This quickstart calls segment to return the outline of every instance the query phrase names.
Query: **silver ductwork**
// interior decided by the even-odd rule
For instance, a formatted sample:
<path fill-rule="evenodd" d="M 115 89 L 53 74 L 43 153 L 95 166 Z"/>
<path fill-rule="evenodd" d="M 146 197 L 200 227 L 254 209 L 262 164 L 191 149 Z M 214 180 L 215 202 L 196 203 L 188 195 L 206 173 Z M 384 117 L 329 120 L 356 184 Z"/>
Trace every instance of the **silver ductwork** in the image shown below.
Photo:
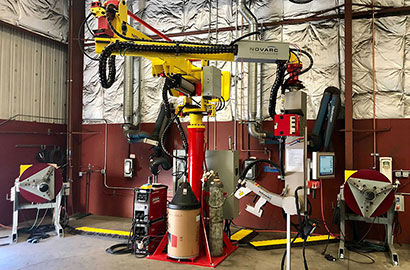
<path fill-rule="evenodd" d="M 257 99 L 257 77 L 258 79 L 257 70 L 257 63 L 248 63 L 248 121 L 249 119 L 248 128 L 248 133 L 252 136 L 259 139 L 260 142 L 263 142 L 264 138 L 266 138 L 267 134 L 261 131 L 260 123 L 262 118 L 262 112 L 261 108 L 262 100 L 262 92 Z M 258 25 L 256 17 L 254 16 L 246 5 L 246 0 L 241 0 L 239 8 L 239 11 L 244 18 L 248 23 L 250 32 L 256 32 L 258 29 Z M 259 114 L 260 118 L 258 123 L 257 119 L 258 101 L 259 103 Z M 253 35 L 248 38 L 251 40 L 257 40 L 256 35 Z"/>
<path fill-rule="evenodd" d="M 125 58 L 124 73 L 124 83 L 123 106 L 123 110 L 124 124 L 127 125 L 133 125 L 134 101 L 133 89 L 134 73 L 134 57 L 130 56 L 126 56 Z"/>

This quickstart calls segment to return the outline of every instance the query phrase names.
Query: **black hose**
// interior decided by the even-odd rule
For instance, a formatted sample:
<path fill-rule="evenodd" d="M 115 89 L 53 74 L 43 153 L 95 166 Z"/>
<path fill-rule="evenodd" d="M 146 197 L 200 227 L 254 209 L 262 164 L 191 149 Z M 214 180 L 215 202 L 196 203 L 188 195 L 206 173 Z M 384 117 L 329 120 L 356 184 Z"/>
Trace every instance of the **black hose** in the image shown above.
<path fill-rule="evenodd" d="M 160 144 L 164 153 L 170 157 L 185 161 L 187 164 L 187 159 L 186 157 L 182 158 L 177 156 L 175 156 L 166 150 L 164 143 L 164 135 L 167 131 L 173 122 L 177 117 L 180 112 L 185 106 L 184 104 L 184 106 L 180 108 L 178 112 L 171 118 L 164 129 L 164 130 L 161 136 Z"/>
<path fill-rule="evenodd" d="M 188 152 L 188 147 L 189 147 L 187 138 L 185 132 L 183 128 L 179 117 L 178 117 L 175 119 L 176 123 L 179 133 L 180 136 L 183 144 L 183 148 Z"/>
<path fill-rule="evenodd" d="M 251 32 L 246 34 L 242 36 L 237 38 L 230 43 L 230 45 L 233 45 L 243 39 L 253 35 L 259 35 L 262 33 L 259 31 L 253 31 L 255 32 Z"/>
<path fill-rule="evenodd" d="M 87 56 L 90 59 L 94 61 L 98 61 L 99 59 L 91 56 L 87 53 L 85 52 L 84 48 L 81 44 L 81 33 L 84 28 L 84 24 L 86 24 L 88 29 L 90 30 L 87 22 L 90 17 L 91 17 L 92 13 L 90 13 L 83 21 L 80 26 L 77 37 L 78 45 L 83 55 Z"/>
<path fill-rule="evenodd" d="M 161 166 L 164 170 L 168 170 L 172 168 L 172 164 L 169 159 L 169 158 L 165 156 L 160 156 L 162 157 L 152 157 L 150 160 L 149 164 L 149 168 L 152 174 L 157 175 L 158 175 L 159 171 L 159 166 Z"/>
<path fill-rule="evenodd" d="M 172 79 L 167 77 L 162 92 L 162 96 L 165 108 L 165 112 L 169 120 L 170 118 L 171 120 L 171 116 L 170 105 L 168 99 L 168 93 L 169 91 L 172 87 Z M 175 119 L 179 134 L 182 140 L 183 146 L 187 153 L 188 149 L 188 143 L 185 132 L 183 129 L 182 125 L 179 118 L 177 116 Z"/>
<path fill-rule="evenodd" d="M 271 89 L 269 101 L 269 105 L 268 112 L 269 110 L 269 115 L 273 120 L 276 113 L 275 108 L 276 110 L 276 105 L 277 93 L 283 82 L 286 69 L 287 66 L 285 62 L 281 62 L 277 64 L 277 68 L 276 77 L 275 81 Z"/>
<path fill-rule="evenodd" d="M 282 257 L 281 264 L 281 270 L 284 270 L 284 266 L 286 255 L 287 253 L 285 248 L 285 251 Z M 293 239 L 291 243 L 292 244 L 293 244 L 299 235 L 299 233 L 297 233 Z"/>
<path fill-rule="evenodd" d="M 297 72 L 293 75 L 286 79 L 285 83 L 283 83 L 282 88 L 282 93 L 283 95 L 286 89 L 287 89 L 289 85 L 289 81 L 294 78 L 294 77 L 299 76 L 305 73 L 310 70 L 313 66 L 313 59 L 311 55 L 307 51 L 303 50 L 295 49 L 291 49 L 292 52 L 294 52 L 298 51 L 307 56 L 308 57 L 310 62 L 308 67 L 303 70 L 302 70 L 299 72 Z"/>
<path fill-rule="evenodd" d="M 283 152 L 285 148 L 285 142 L 282 136 L 281 138 L 280 136 L 279 141 L 279 165 L 281 169 L 281 180 L 284 180 L 284 165 Z"/>
<path fill-rule="evenodd" d="M 246 178 L 246 175 L 249 170 L 254 166 L 260 163 L 267 163 L 271 165 L 276 168 L 279 172 L 281 175 L 281 168 L 275 163 L 270 160 L 264 159 L 257 159 L 257 160 L 250 162 L 244 169 L 241 174 L 239 178 L 243 180 L 244 179 Z"/>
<path fill-rule="evenodd" d="M 306 240 L 305 238 L 303 242 L 302 253 L 303 254 L 304 266 L 305 270 L 308 270 L 308 266 L 306 258 L 305 249 L 306 251 Z"/>
<path fill-rule="evenodd" d="M 302 187 L 300 186 L 296 188 L 295 193 L 295 202 L 297 214 L 298 221 L 301 235 L 301 236 L 304 240 L 306 238 L 305 235 L 303 228 L 304 227 L 302 223 L 300 211 L 299 206 L 298 191 L 304 187 Z"/>

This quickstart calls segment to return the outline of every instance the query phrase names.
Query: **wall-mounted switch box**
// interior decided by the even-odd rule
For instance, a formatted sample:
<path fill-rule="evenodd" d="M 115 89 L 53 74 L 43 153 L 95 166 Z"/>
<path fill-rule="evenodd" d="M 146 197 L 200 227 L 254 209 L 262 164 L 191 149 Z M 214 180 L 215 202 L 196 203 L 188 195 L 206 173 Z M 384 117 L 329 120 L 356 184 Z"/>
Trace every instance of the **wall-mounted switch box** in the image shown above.
<path fill-rule="evenodd" d="M 134 171 L 134 160 L 131 158 L 128 158 L 124 159 L 124 177 L 131 178 L 133 177 Z"/>
<path fill-rule="evenodd" d="M 392 181 L 392 158 L 390 157 L 381 157 L 379 158 L 380 166 L 380 172 L 386 176 L 390 181 L 391 183 Z"/>
<path fill-rule="evenodd" d="M 402 195 L 395 195 L 395 211 L 405 212 L 404 211 L 404 196 Z"/>

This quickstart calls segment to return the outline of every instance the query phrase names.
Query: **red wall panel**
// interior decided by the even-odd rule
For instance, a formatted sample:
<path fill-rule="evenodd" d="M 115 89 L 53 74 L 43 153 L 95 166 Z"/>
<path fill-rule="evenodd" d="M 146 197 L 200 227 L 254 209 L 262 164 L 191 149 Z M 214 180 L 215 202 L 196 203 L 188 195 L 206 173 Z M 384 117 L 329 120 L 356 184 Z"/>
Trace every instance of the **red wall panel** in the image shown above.
<path fill-rule="evenodd" d="M 148 167 L 149 155 L 151 151 L 149 145 L 139 143 L 130 145 L 126 142 L 120 125 L 108 125 L 108 144 L 107 181 L 110 186 L 135 187 L 145 184 L 150 173 Z M 132 203 L 133 195 L 132 191 L 116 190 L 104 188 L 103 177 L 98 171 L 90 174 L 89 212 L 95 214 L 132 217 Z M 81 164 L 82 170 L 86 170 L 89 165 L 93 168 L 102 169 L 104 162 L 104 125 L 85 125 L 82 131 L 100 131 L 98 135 L 83 135 L 82 146 L 82 157 Z M 326 191 L 324 192 L 326 216 L 330 219 L 332 207 L 336 205 L 336 195 L 343 180 L 344 144 L 342 132 L 335 132 L 333 143 L 337 156 L 337 170 L 338 178 L 334 180 L 326 180 L 325 185 Z M 261 219 L 241 210 L 241 214 L 234 222 L 238 225 L 258 228 L 283 229 L 284 223 L 280 209 L 269 204 L 263 208 L 265 212 Z M 259 145 L 256 139 L 248 137 L 247 129 L 245 125 L 243 129 L 245 135 L 242 141 L 238 140 L 238 149 L 258 149 L 258 151 L 240 151 L 240 158 L 241 162 L 249 156 L 254 156 L 258 158 L 268 158 L 267 154 L 263 152 L 263 146 Z M 233 140 L 233 122 L 219 122 L 217 126 L 217 150 L 228 150 L 229 135 Z M 273 192 L 281 193 L 284 184 L 277 179 L 277 174 L 262 172 L 258 180 L 262 185 Z M 123 161 L 131 153 L 135 154 L 137 170 L 134 179 L 123 178 Z M 176 128 L 172 126 L 168 149 L 182 147 Z M 205 133 L 208 149 L 213 149 L 213 132 L 214 124 L 210 123 Z M 162 171 L 159 176 L 159 181 L 172 187 L 172 178 L 171 171 Z M 320 219 L 319 196 L 312 200 L 314 211 L 314 217 Z M 81 178 L 82 184 L 81 204 L 85 210 L 85 187 L 87 180 L 85 175 Z M 277 162 L 277 145 L 266 145 L 272 153 L 272 160 Z M 241 209 L 245 208 L 246 203 L 251 203 L 253 199 L 251 195 L 240 201 Z M 141 130 L 152 132 L 154 124 L 142 124 Z M 266 122 L 265 127 L 272 130 L 272 122 Z M 168 195 L 172 198 L 172 193 L 170 189 Z M 309 126 L 313 127 L 313 122 L 309 122 Z M 341 130 L 341 124 L 336 128 Z M 242 127 L 238 126 L 238 131 Z"/>
<path fill-rule="evenodd" d="M 150 173 L 148 167 L 148 158 L 151 152 L 150 146 L 143 144 L 127 144 L 120 125 L 108 125 L 108 144 L 107 181 L 110 186 L 135 187 L 145 184 Z M 89 212 L 96 214 L 128 217 L 132 217 L 132 203 L 133 195 L 132 191 L 106 189 L 103 184 L 103 176 L 97 172 L 90 174 Z M 391 128 L 391 131 L 378 133 L 378 151 L 381 155 L 392 156 L 394 169 L 410 169 L 409 155 L 410 151 L 410 121 L 405 119 L 399 120 L 394 119 L 390 120 L 378 120 L 378 129 Z M 343 127 L 343 121 L 338 121 L 332 141 L 333 148 L 336 153 L 336 179 L 324 180 L 324 214 L 327 222 L 333 232 L 338 232 L 337 226 L 331 225 L 331 220 L 333 209 L 336 205 L 339 188 L 344 180 L 344 132 L 340 131 Z M 104 161 L 104 125 L 87 125 L 83 127 L 83 131 L 100 131 L 98 135 L 83 135 L 82 144 L 82 170 L 86 170 L 89 164 L 98 170 L 102 168 Z M 285 223 L 280 209 L 271 205 L 265 205 L 263 218 L 258 218 L 242 210 L 240 216 L 233 222 L 237 225 L 265 229 L 285 229 Z M 371 133 L 355 132 L 354 137 L 354 164 L 357 169 L 363 169 L 372 166 L 371 153 L 373 140 Z M 246 125 L 243 129 L 245 135 L 242 141 L 239 140 L 240 128 L 238 124 L 238 149 L 256 149 L 260 151 L 241 151 L 240 156 L 241 162 L 250 155 L 259 158 L 266 158 L 267 154 L 262 151 L 263 146 L 259 145 L 256 139 L 248 136 Z M 219 122 L 217 126 L 217 150 L 228 150 L 228 137 L 233 138 L 233 122 Z M 260 184 L 273 192 L 281 193 L 284 184 L 276 178 L 276 174 L 261 172 L 259 179 Z M 137 171 L 133 179 L 123 178 L 123 159 L 127 157 L 131 153 L 135 154 Z M 177 130 L 173 125 L 167 147 L 169 149 L 182 147 Z M 310 197 L 313 207 L 313 217 L 321 221 L 320 202 L 320 195 L 318 191 L 315 198 Z M 205 134 L 208 149 L 213 149 L 213 131 L 214 125 L 211 121 Z M 159 181 L 172 187 L 172 178 L 171 171 L 162 171 L 159 176 Z M 356 120 L 354 128 L 362 130 L 371 128 L 371 120 Z M 82 186 L 80 198 L 83 209 L 85 209 L 85 186 L 87 179 L 84 175 L 80 180 Z M 406 213 L 400 213 L 399 215 L 403 228 L 410 226 Z M 272 153 L 272 160 L 277 162 L 277 145 L 266 145 Z M 247 203 L 251 203 L 254 196 L 250 195 L 240 201 L 240 209 L 244 209 Z M 410 232 L 404 231 L 398 239 L 403 242 L 410 243 Z M 150 133 L 153 129 L 155 124 L 142 124 L 141 129 Z M 410 193 L 410 186 L 404 186 L 410 179 L 404 179 L 401 191 Z M 375 234 L 383 235 L 384 229 L 374 225 Z M 264 122 L 265 128 L 272 130 L 272 122 Z M 314 121 L 308 121 L 309 130 L 313 127 Z M 410 201 L 406 201 L 405 209 L 410 209 Z M 317 231 L 325 234 L 325 229 L 321 226 Z M 169 199 L 173 193 L 169 191 Z"/>
<path fill-rule="evenodd" d="M 39 123 L 19 121 L 10 121 L 0 126 L 0 181 L 1 185 L 0 192 L 0 223 L 5 224 L 11 224 L 13 207 L 12 202 L 6 200 L 6 194 L 9 194 L 10 190 L 19 174 L 19 170 L 20 164 L 31 164 L 36 162 L 35 155 L 40 149 L 38 148 L 16 148 L 16 145 L 21 144 L 59 145 L 63 152 L 66 147 L 66 126 L 58 124 Z M 28 218 L 32 217 L 31 210 L 25 210 L 24 217 Z"/>

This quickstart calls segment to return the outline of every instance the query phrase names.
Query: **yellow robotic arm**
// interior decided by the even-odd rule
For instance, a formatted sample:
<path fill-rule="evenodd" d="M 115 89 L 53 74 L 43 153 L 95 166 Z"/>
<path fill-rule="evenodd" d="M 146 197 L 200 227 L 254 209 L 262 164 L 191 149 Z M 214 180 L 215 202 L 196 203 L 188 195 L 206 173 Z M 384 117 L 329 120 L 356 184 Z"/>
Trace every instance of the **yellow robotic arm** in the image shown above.
<path fill-rule="evenodd" d="M 288 44 L 284 43 L 260 42 L 253 42 L 243 41 L 240 47 L 236 44 L 224 45 L 208 44 L 189 42 L 180 42 L 168 40 L 162 41 L 155 41 L 132 27 L 127 23 L 128 15 L 135 19 L 143 21 L 127 10 L 126 1 L 108 0 L 103 4 L 99 1 L 91 2 L 91 12 L 98 20 L 98 29 L 95 33 L 95 52 L 101 55 L 99 68 L 100 82 L 104 88 L 109 88 L 115 80 L 115 55 L 144 57 L 152 62 L 152 73 L 154 77 L 162 76 L 172 80 L 172 93 L 175 97 L 181 93 L 185 96 L 185 104 L 192 104 L 191 96 L 201 96 L 201 108 L 192 108 L 195 106 L 188 106 L 184 107 L 184 113 L 201 112 L 215 116 L 215 104 L 220 99 L 228 100 L 230 95 L 230 74 L 226 71 L 215 71 L 208 68 L 209 72 L 204 72 L 210 60 L 225 61 L 232 61 L 236 60 L 258 62 L 274 62 L 278 60 L 288 61 L 290 53 Z M 204 84 L 208 87 L 220 87 L 218 93 L 214 90 L 206 91 L 210 95 L 204 96 Z M 194 66 L 193 61 L 201 60 L 201 66 Z M 107 63 L 108 65 L 108 77 L 107 74 Z M 239 53 L 243 57 L 238 57 Z"/>

